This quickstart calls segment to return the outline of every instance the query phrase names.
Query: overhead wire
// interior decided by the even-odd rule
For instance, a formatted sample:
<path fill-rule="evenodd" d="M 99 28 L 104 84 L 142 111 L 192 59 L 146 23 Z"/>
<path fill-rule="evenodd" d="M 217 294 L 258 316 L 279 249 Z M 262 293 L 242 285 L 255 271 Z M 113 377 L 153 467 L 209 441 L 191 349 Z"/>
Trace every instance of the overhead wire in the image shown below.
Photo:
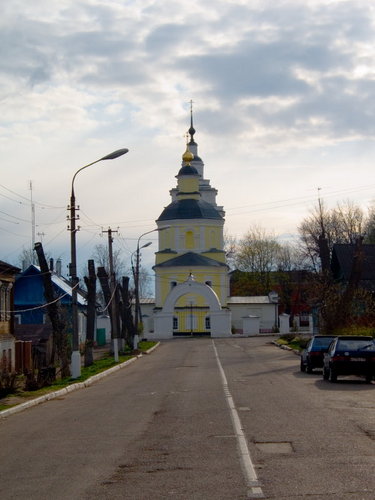
<path fill-rule="evenodd" d="M 27 201 L 29 205 L 34 204 L 39 206 L 42 208 L 60 209 L 66 207 L 60 206 L 56 206 L 43 203 L 36 201 L 32 201 L 28 198 L 8 188 L 2 184 L 0 184 L 0 188 L 1 187 L 7 191 L 21 198 L 22 199 Z M 18 201 L 20 200 L 14 200 L 12 201 L 16 201 L 19 203 L 23 203 Z"/>
<path fill-rule="evenodd" d="M 69 293 L 71 292 L 67 292 L 52 301 L 42 305 L 33 307 L 33 308 L 22 309 L 15 310 L 5 311 L 5 313 L 10 314 L 15 313 L 15 314 L 23 312 L 27 312 L 44 308 L 55 303 L 59 301 L 64 297 L 71 294 Z M 77 284 L 72 287 L 71 290 L 75 289 L 79 284 L 78 282 Z"/>

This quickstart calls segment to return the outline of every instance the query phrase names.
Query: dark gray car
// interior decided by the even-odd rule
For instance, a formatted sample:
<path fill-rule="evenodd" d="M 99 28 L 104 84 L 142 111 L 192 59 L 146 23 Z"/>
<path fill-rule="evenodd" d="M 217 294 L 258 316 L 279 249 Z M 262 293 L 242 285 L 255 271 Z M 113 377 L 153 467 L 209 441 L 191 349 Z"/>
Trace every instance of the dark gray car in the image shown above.
<path fill-rule="evenodd" d="M 329 346 L 332 341 L 335 337 L 334 336 L 316 335 L 311 338 L 308 343 L 305 349 L 301 352 L 300 365 L 300 371 L 310 373 L 316 368 L 323 368 L 323 357 L 325 352 L 327 352 Z"/>
<path fill-rule="evenodd" d="M 338 375 L 357 375 L 365 377 L 367 383 L 371 382 L 375 375 L 375 340 L 370 336 L 338 336 L 331 344 L 327 352 L 324 356 L 323 365 L 323 378 L 332 382 L 336 382 Z"/>

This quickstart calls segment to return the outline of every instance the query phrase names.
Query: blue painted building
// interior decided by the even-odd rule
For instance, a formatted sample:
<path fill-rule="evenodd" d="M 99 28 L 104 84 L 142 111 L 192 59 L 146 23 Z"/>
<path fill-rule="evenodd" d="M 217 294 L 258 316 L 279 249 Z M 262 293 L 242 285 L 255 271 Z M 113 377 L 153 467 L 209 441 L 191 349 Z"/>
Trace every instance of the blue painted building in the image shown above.
<path fill-rule="evenodd" d="M 39 267 L 31 264 L 28 268 L 17 276 L 14 287 L 14 300 L 16 323 L 21 324 L 46 324 L 47 314 L 46 301 L 44 294 L 43 278 Z M 72 289 L 70 282 L 53 271 L 51 271 L 51 277 L 56 298 L 60 298 L 60 305 L 65 308 L 70 317 Z M 80 289 L 78 292 L 78 306 L 81 312 L 85 311 L 87 303 L 86 299 Z"/>

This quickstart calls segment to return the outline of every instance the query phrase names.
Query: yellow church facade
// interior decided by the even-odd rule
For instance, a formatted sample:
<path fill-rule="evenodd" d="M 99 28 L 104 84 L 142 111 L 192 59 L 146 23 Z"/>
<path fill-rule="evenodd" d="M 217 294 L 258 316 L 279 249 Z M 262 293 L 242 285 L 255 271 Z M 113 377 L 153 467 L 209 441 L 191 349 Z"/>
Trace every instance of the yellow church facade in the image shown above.
<path fill-rule="evenodd" d="M 153 313 L 153 337 L 158 338 L 167 338 L 175 336 L 194 335 L 228 336 L 231 330 L 231 313 L 227 306 L 229 290 L 228 267 L 225 260 L 224 243 L 223 239 L 224 215 L 223 209 L 216 204 L 216 191 L 203 176 L 203 163 L 197 153 L 197 145 L 194 140 L 195 131 L 192 122 L 189 130 L 190 140 L 183 155 L 181 167 L 176 176 L 178 185 L 170 191 L 171 203 L 165 207 L 156 222 L 158 228 L 159 240 L 153 269 L 155 273 L 155 305 Z"/>

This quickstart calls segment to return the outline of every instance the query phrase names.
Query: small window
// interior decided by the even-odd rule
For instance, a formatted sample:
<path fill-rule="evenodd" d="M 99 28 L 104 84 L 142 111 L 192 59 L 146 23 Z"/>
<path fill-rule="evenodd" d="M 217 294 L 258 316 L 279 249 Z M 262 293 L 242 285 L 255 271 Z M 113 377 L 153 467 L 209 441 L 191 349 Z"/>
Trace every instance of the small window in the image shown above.
<path fill-rule="evenodd" d="M 177 282 L 175 281 L 171 281 L 170 283 L 170 287 L 171 289 L 175 287 L 176 285 L 177 287 Z"/>
<path fill-rule="evenodd" d="M 205 326 L 206 330 L 209 330 L 211 327 L 210 318 L 208 315 L 205 319 Z"/>
<path fill-rule="evenodd" d="M 193 231 L 187 231 L 185 234 L 185 245 L 187 249 L 193 249 L 194 247 L 194 235 Z"/>
<path fill-rule="evenodd" d="M 7 360 L 6 349 L 3 349 L 1 361 L 0 366 L 0 370 L 5 370 L 6 372 L 7 364 Z"/>
<path fill-rule="evenodd" d="M 212 281 L 206 281 L 205 284 L 211 287 L 212 287 Z"/>
<path fill-rule="evenodd" d="M 178 329 L 178 318 L 174 316 L 173 319 L 173 329 L 176 330 Z"/>

